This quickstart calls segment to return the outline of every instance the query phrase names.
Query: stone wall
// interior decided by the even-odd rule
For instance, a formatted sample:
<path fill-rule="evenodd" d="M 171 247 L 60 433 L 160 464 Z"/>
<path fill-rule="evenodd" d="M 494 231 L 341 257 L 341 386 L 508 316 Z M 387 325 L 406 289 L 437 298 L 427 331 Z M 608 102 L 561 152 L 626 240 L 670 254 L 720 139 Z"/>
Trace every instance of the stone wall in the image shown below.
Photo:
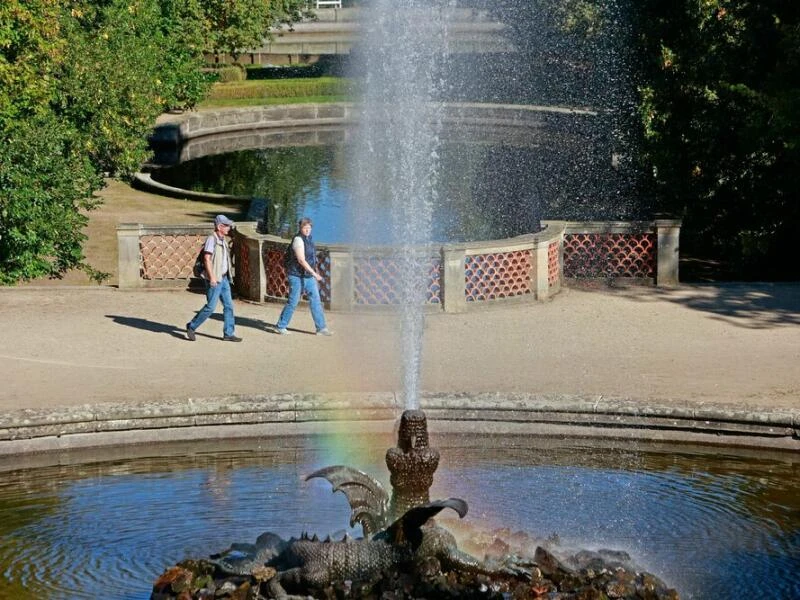
<path fill-rule="evenodd" d="M 436 245 L 419 248 L 419 263 L 427 280 L 426 304 L 450 312 L 459 312 L 490 303 L 548 299 L 569 282 L 596 280 L 669 286 L 678 284 L 678 241 L 680 221 L 658 220 L 651 222 L 578 222 L 546 221 L 542 232 L 508 239 Z M 122 223 L 118 228 L 120 288 L 187 286 L 192 280 L 191 269 L 203 240 L 210 232 L 209 225 L 161 226 Z M 322 275 L 321 294 L 324 302 L 333 310 L 350 311 L 361 308 L 379 308 L 397 304 L 397 252 L 392 249 L 319 244 L 318 265 Z M 256 232 L 256 222 L 239 222 L 233 234 L 234 286 L 240 297 L 259 302 L 285 299 L 289 290 L 282 258 L 288 240 Z"/>

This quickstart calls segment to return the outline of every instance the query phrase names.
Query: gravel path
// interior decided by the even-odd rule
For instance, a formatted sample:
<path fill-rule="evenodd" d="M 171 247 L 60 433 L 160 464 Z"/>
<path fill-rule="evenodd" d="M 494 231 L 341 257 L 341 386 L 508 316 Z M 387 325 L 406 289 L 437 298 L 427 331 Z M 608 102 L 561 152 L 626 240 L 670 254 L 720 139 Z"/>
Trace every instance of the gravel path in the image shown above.
<path fill-rule="evenodd" d="M 704 285 L 667 290 L 648 288 L 584 290 L 568 288 L 549 302 L 498 306 L 456 315 L 435 313 L 426 317 L 422 363 L 422 389 L 428 392 L 519 392 L 563 395 L 596 394 L 648 402 L 714 403 L 757 408 L 800 408 L 800 284 Z M 399 390 L 402 386 L 397 320 L 390 314 L 327 314 L 334 338 L 310 336 L 313 328 L 307 308 L 301 306 L 293 320 L 294 336 L 277 336 L 264 329 L 277 319 L 281 305 L 236 302 L 237 334 L 245 338 L 241 344 L 221 342 L 221 316 L 219 312 L 199 330 L 196 343 L 185 340 L 183 327 L 205 299 L 189 291 L 120 291 L 111 287 L 26 287 L 0 290 L 0 323 L 5 339 L 0 355 L 0 411 L 70 406 L 103 402 L 294 392 L 359 392 Z"/>

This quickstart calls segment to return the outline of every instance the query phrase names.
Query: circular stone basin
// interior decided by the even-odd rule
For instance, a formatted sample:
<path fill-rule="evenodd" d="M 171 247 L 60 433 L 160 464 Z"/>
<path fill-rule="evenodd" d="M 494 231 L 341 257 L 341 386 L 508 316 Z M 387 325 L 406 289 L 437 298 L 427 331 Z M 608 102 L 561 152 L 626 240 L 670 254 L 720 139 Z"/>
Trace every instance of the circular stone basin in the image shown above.
<path fill-rule="evenodd" d="M 356 436 L 340 434 L 225 441 L 217 444 L 134 447 L 24 457 L 21 461 L 39 461 L 24 467 L 18 457 L 1 462 L 0 507 L 0 598 L 146 600 L 154 580 L 167 567 L 189 557 L 205 557 L 236 542 L 253 542 L 262 531 L 272 531 L 287 538 L 305 531 L 322 535 L 349 530 L 347 501 L 322 480 L 303 481 L 305 475 L 322 466 L 349 463 L 389 483 L 383 455 L 394 442 L 391 436 L 373 434 Z M 800 479 L 796 476 L 800 459 L 792 453 L 656 444 L 547 439 L 528 436 L 475 436 L 450 434 L 431 437 L 442 456 L 431 497 L 459 496 L 469 503 L 469 515 L 458 524 L 461 532 L 506 527 L 566 549 L 615 549 L 627 551 L 638 566 L 662 578 L 685 598 L 800 598 Z"/>

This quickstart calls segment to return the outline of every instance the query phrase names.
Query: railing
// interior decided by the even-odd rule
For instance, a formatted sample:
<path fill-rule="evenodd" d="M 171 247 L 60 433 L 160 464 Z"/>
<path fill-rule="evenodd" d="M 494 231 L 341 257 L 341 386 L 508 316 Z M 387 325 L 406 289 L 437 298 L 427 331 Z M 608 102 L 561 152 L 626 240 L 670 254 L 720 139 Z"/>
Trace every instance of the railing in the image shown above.
<path fill-rule="evenodd" d="M 657 284 L 661 286 L 677 285 L 678 281 L 678 270 L 680 221 L 663 219 L 650 222 L 566 222 L 563 246 L 563 277 L 574 280 L 633 281 Z"/>
<path fill-rule="evenodd" d="M 421 247 L 414 262 L 425 279 L 424 304 L 451 312 L 458 312 L 489 303 L 546 299 L 557 293 L 565 283 L 595 280 L 652 284 L 666 286 L 678 284 L 678 241 L 681 221 L 658 220 L 651 222 L 580 222 L 546 221 L 544 231 L 508 239 Z M 318 266 L 323 279 L 320 286 L 322 299 L 331 309 L 347 311 L 368 307 L 376 308 L 397 305 L 404 300 L 398 295 L 399 271 L 405 258 L 389 247 L 360 247 L 344 245 L 318 245 Z M 192 279 L 191 268 L 203 238 L 211 232 L 211 225 L 157 226 L 122 224 L 118 227 L 120 288 L 186 286 Z M 286 299 L 289 288 L 282 259 L 288 241 L 277 236 L 257 233 L 255 222 L 239 222 L 233 235 L 234 285 L 240 297 L 260 302 Z"/>
<path fill-rule="evenodd" d="M 315 0 L 316 9 L 327 8 L 342 8 L 342 0 Z"/>

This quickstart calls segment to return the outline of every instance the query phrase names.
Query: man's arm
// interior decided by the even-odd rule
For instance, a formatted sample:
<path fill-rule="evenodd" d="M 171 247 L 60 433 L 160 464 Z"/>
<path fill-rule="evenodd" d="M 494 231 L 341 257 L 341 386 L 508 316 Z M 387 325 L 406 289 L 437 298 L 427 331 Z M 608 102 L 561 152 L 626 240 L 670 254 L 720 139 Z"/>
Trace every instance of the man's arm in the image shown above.
<path fill-rule="evenodd" d="M 209 283 L 212 287 L 216 286 L 218 282 L 214 277 L 212 261 L 212 253 L 205 252 L 203 257 L 204 265 L 208 279 Z"/>

